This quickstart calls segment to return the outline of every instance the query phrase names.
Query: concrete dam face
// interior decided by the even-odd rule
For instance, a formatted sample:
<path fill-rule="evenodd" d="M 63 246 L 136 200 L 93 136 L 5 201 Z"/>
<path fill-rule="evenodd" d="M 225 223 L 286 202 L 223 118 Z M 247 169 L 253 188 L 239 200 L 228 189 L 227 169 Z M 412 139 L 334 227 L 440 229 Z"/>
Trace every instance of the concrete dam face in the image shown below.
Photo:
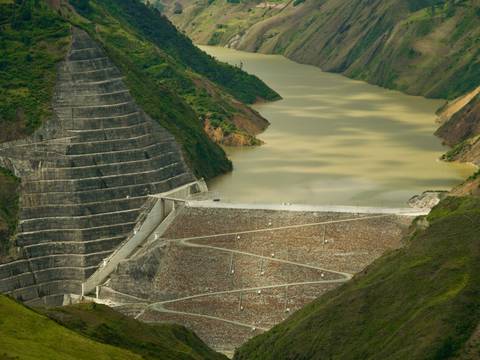
<path fill-rule="evenodd" d="M 28 303 L 62 304 L 64 294 L 81 294 L 82 284 L 117 247 L 124 241 L 134 228 L 150 194 L 162 193 L 194 181 L 194 177 L 183 160 L 180 148 L 171 134 L 146 115 L 136 104 L 122 79 L 122 75 L 100 46 L 81 30 L 73 29 L 73 40 L 66 59 L 59 65 L 57 85 L 53 102 L 55 116 L 30 138 L 0 145 L 0 165 L 9 168 L 22 179 L 19 226 L 16 240 L 20 259 L 0 265 L 0 291 Z"/>
<path fill-rule="evenodd" d="M 16 236 L 16 259 L 0 265 L 0 291 L 31 305 L 62 305 L 82 299 L 107 304 L 128 315 L 147 322 L 175 322 L 192 329 L 209 345 L 217 350 L 230 353 L 249 338 L 270 328 L 317 297 L 346 282 L 385 252 L 399 248 L 413 218 L 424 213 L 413 210 L 343 207 L 296 207 L 289 204 L 264 208 L 254 204 L 233 204 L 204 196 L 189 196 L 207 191 L 205 183 L 195 179 L 183 159 L 180 147 L 172 136 L 139 108 L 122 79 L 122 74 L 98 44 L 81 30 L 73 29 L 71 47 L 64 61 L 58 65 L 58 79 L 53 101 L 54 116 L 29 138 L 0 145 L 0 166 L 8 168 L 21 178 L 19 223 Z"/>

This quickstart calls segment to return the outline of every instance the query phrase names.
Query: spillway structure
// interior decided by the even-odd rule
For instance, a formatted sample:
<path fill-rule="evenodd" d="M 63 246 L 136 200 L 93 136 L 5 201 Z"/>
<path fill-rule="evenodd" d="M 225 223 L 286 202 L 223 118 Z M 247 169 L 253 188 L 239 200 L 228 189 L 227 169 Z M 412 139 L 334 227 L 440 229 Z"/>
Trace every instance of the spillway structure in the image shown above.
<path fill-rule="evenodd" d="M 15 241 L 18 254 L 17 259 L 0 265 L 0 291 L 28 303 L 61 304 L 66 294 L 82 294 L 82 283 L 102 266 L 103 262 L 130 236 L 144 213 L 149 211 L 151 195 L 166 192 L 196 181 L 183 158 L 180 146 L 172 135 L 142 111 L 130 94 L 121 73 L 104 51 L 86 32 L 73 28 L 72 43 L 65 60 L 58 65 L 58 77 L 53 103 L 54 116 L 29 138 L 0 145 L 0 165 L 8 168 L 21 178 L 20 207 L 19 223 Z"/>

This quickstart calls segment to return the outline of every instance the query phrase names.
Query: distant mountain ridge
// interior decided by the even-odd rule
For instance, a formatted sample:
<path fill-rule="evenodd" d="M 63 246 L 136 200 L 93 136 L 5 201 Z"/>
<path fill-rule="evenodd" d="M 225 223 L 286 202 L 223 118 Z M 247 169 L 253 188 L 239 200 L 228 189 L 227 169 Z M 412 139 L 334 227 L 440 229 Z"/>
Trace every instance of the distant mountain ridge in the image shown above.
<path fill-rule="evenodd" d="M 162 4 L 165 12 L 173 22 L 196 42 L 231 46 L 238 49 L 258 52 L 282 54 L 298 62 L 316 65 L 326 71 L 339 72 L 351 77 L 389 88 L 397 89 L 410 94 L 452 99 L 474 89 L 480 77 L 480 45 L 477 40 L 480 36 L 480 2 L 476 0 L 426 0 L 422 1 L 382 0 L 363 1 L 359 0 L 287 1 L 274 2 L 280 6 L 268 7 L 272 3 L 257 1 L 217 1 L 165 0 Z M 181 13 L 175 10 L 175 4 L 181 4 Z"/>
<path fill-rule="evenodd" d="M 157 0 L 170 19 L 196 42 L 233 47 L 237 49 L 255 52 L 281 54 L 298 62 L 315 65 L 326 71 L 341 73 L 349 77 L 414 95 L 447 99 L 456 104 L 454 113 L 442 113 L 442 124 L 437 134 L 453 149 L 444 156 L 445 160 L 471 162 L 480 165 L 480 109 L 478 96 L 467 103 L 456 100 L 475 92 L 480 83 L 480 0 L 370 0 L 304 0 L 265 2 L 257 0 L 223 0 L 203 1 L 181 0 Z M 475 188 L 471 178 L 465 188 L 469 194 Z M 473 180 L 478 182 L 478 174 Z"/>

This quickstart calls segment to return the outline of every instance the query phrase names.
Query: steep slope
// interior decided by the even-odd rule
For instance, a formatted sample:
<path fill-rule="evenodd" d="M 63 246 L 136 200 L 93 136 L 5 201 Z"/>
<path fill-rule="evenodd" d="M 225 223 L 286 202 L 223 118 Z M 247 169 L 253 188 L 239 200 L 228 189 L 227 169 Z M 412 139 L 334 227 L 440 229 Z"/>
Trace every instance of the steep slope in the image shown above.
<path fill-rule="evenodd" d="M 114 15 L 116 19 L 120 19 L 158 46 L 173 58 L 180 59 L 181 63 L 223 87 L 239 100 L 248 103 L 254 103 L 257 99 L 268 100 L 278 100 L 278 95 L 255 76 L 247 74 L 240 69 L 217 61 L 193 45 L 190 39 L 178 32 L 172 24 L 155 10 L 145 6 L 141 2 L 130 0 L 110 0 L 101 2 L 109 12 Z"/>
<path fill-rule="evenodd" d="M 437 136 L 441 137 L 446 144 L 453 148 L 443 155 L 442 159 L 446 161 L 451 161 L 470 162 L 480 167 L 480 86 L 474 90 L 450 102 L 443 107 L 439 113 L 439 120 L 441 125 L 436 132 Z M 476 195 L 480 194 L 480 170 L 451 191 L 453 195 Z"/>
<path fill-rule="evenodd" d="M 62 325 L 91 339 L 125 349 L 141 355 L 143 359 L 174 360 L 188 360 L 201 359 L 222 360 L 227 358 L 213 351 L 192 332 L 179 325 L 171 324 L 147 324 L 121 314 L 104 305 L 89 303 L 43 310 L 45 314 Z"/>
<path fill-rule="evenodd" d="M 101 9 L 101 14 L 91 12 L 94 17 L 106 25 L 98 27 L 77 15 L 66 1 L 47 2 L 43 1 L 24 0 L 20 1 L 1 1 L 0 6 L 0 50 L 2 54 L 0 61 L 0 143 L 24 138 L 30 135 L 48 120 L 54 118 L 53 101 L 59 62 L 64 60 L 71 42 L 71 24 L 84 26 L 102 41 L 111 43 L 106 49 L 113 57 L 114 63 L 125 76 L 124 80 L 136 102 L 158 122 L 172 133 L 180 144 L 186 160 L 197 176 L 208 178 L 230 170 L 232 166 L 222 149 L 209 140 L 206 128 L 224 132 L 227 141 L 229 136 L 238 139 L 237 143 L 249 145 L 257 143 L 254 135 L 264 130 L 269 123 L 257 113 L 235 98 L 245 100 L 245 93 L 260 99 L 273 99 L 278 96 L 258 79 L 230 66 L 217 62 L 196 48 L 164 18 L 154 11 L 135 1 L 114 1 L 93 5 Z M 0 256 L 6 255 L 12 248 L 12 235 L 16 224 L 17 183 L 8 171 L 2 170 L 0 176 Z M 163 38 L 150 40 L 141 25 L 131 15 L 132 10 L 136 16 L 140 11 L 142 17 L 148 18 L 149 30 L 162 29 Z M 80 12 L 90 9 L 89 1 L 74 1 Z M 197 66 L 187 64 L 188 57 L 182 57 L 178 54 L 188 54 L 191 61 L 198 61 Z M 101 69 L 103 62 L 91 62 L 92 69 Z M 0 166 L 11 169 L 11 165 L 0 159 Z M 100 38 L 94 31 L 100 27 L 103 31 Z"/>
<path fill-rule="evenodd" d="M 70 39 L 68 24 L 63 21 L 53 12 L 45 6 L 38 6 L 33 9 L 30 3 L 16 4 L 12 1 L 2 1 L 0 5 L 0 79 L 0 143 L 16 139 L 30 135 L 48 118 L 52 116 L 53 112 L 51 101 L 54 91 L 56 76 L 56 64 L 65 57 Z M 18 188 L 19 182 L 10 171 L 0 167 L 0 258 L 3 261 L 14 255 L 12 236 L 16 227 L 18 207 Z M 5 166 L 0 160 L 0 166 Z"/>
<path fill-rule="evenodd" d="M 445 122 L 441 126 L 437 131 L 436 135 L 442 138 L 446 144 L 455 147 L 443 157 L 448 161 L 457 160 L 466 162 L 470 161 L 475 163 L 480 164 L 480 145 L 478 136 L 480 135 L 480 94 L 478 94 L 462 107 Z"/>
<path fill-rule="evenodd" d="M 145 109 L 152 102 L 143 100 L 146 89 L 145 81 L 149 81 L 153 87 L 165 87 L 182 97 L 185 102 L 195 110 L 200 126 L 208 119 L 212 119 L 216 126 L 246 136 L 251 144 L 255 143 L 253 136 L 264 130 L 269 123 L 257 113 L 241 103 L 241 101 L 251 103 L 259 99 L 270 100 L 279 99 L 278 95 L 257 78 L 247 74 L 237 68 L 218 62 L 194 46 L 189 39 L 177 32 L 167 19 L 163 17 L 155 10 L 145 6 L 137 0 L 121 0 L 97 2 L 93 1 L 87 2 L 88 9 L 82 11 L 77 5 L 78 11 L 90 21 L 101 26 L 93 27 L 89 24 L 77 23 L 82 26 L 101 42 L 106 49 L 113 54 L 119 65 L 131 70 L 136 68 L 149 77 L 142 80 L 142 88 L 138 95 L 138 101 L 143 101 Z M 135 85 L 132 80 L 131 87 L 135 90 Z M 169 111 L 173 110 L 171 105 Z"/>
<path fill-rule="evenodd" d="M 480 321 L 479 234 L 480 228 L 480 198 L 448 198 L 435 207 L 427 219 L 417 221 L 417 228 L 406 247 L 385 255 L 347 284 L 321 297 L 269 331 L 250 340 L 237 351 L 234 359 L 407 359 L 445 359 L 468 350 L 478 355 L 480 350 L 475 331 Z M 477 344 L 475 348 L 471 349 L 471 344 Z"/>
<path fill-rule="evenodd" d="M 34 360 L 69 359 L 84 359 L 87 353 L 90 358 L 101 359 L 142 359 L 141 356 L 128 351 L 94 341 L 65 328 L 53 321 L 0 294 L 0 341 L 1 357 L 5 359 L 30 359 Z"/>
<path fill-rule="evenodd" d="M 198 42 L 232 46 L 242 50 L 282 54 L 298 62 L 316 65 L 327 71 L 339 72 L 351 77 L 412 94 L 443 98 L 454 98 L 477 87 L 480 74 L 480 45 L 477 40 L 480 36 L 480 2 L 476 0 L 429 0 L 421 1 L 383 0 L 363 1 L 359 0 L 293 1 L 268 2 L 252 1 L 229 1 L 223 0 L 194 2 L 190 0 L 166 1 L 165 11 L 176 24 Z M 177 2 L 183 8 L 180 14 L 176 7 Z"/>
<path fill-rule="evenodd" d="M 105 306 L 92 304 L 86 304 L 58 309 L 51 309 L 46 313 L 51 319 L 32 310 L 0 294 L 0 339 L 1 357 L 7 359 L 19 358 L 24 359 L 92 359 L 180 359 L 184 360 L 205 359 L 225 359 L 222 355 L 216 353 L 210 349 L 193 333 L 182 327 L 175 325 L 159 325 L 151 326 L 126 317 Z"/>
<path fill-rule="evenodd" d="M 16 245 L 21 255 L 18 260 L 0 265 L 0 290 L 25 301 L 37 301 L 41 299 L 50 304 L 62 304 L 64 294 L 81 294 L 81 285 L 132 231 L 143 211 L 149 206 L 148 195 L 167 191 L 196 180 L 183 159 L 180 148 L 174 137 L 144 113 L 132 97 L 122 78 L 122 74 L 102 49 L 82 30 L 72 28 L 72 44 L 65 61 L 59 64 L 53 107 L 54 118 L 48 121 L 32 136 L 25 139 L 0 145 L 0 158 L 9 169 L 21 178 L 19 226 L 16 236 Z"/>

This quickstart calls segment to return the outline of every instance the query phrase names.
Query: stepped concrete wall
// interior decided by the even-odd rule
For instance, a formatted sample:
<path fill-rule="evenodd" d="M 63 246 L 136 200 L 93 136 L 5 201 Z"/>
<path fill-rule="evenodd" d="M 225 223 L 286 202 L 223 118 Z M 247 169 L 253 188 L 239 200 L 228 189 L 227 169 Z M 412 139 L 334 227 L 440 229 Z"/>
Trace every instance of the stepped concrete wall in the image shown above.
<path fill-rule="evenodd" d="M 0 165 L 9 168 L 22 179 L 21 194 L 21 210 L 16 244 L 22 250 L 23 259 L 0 265 L 0 291 L 11 295 L 18 299 L 32 303 L 61 304 L 65 294 L 81 294 L 83 284 L 130 234 L 148 206 L 147 200 L 150 195 L 166 192 L 196 180 L 184 162 L 180 148 L 173 136 L 146 115 L 137 105 L 123 82 L 121 73 L 101 48 L 83 31 L 73 28 L 73 40 L 67 58 L 58 67 L 58 79 L 53 104 L 55 116 L 30 138 L 0 145 Z"/>

